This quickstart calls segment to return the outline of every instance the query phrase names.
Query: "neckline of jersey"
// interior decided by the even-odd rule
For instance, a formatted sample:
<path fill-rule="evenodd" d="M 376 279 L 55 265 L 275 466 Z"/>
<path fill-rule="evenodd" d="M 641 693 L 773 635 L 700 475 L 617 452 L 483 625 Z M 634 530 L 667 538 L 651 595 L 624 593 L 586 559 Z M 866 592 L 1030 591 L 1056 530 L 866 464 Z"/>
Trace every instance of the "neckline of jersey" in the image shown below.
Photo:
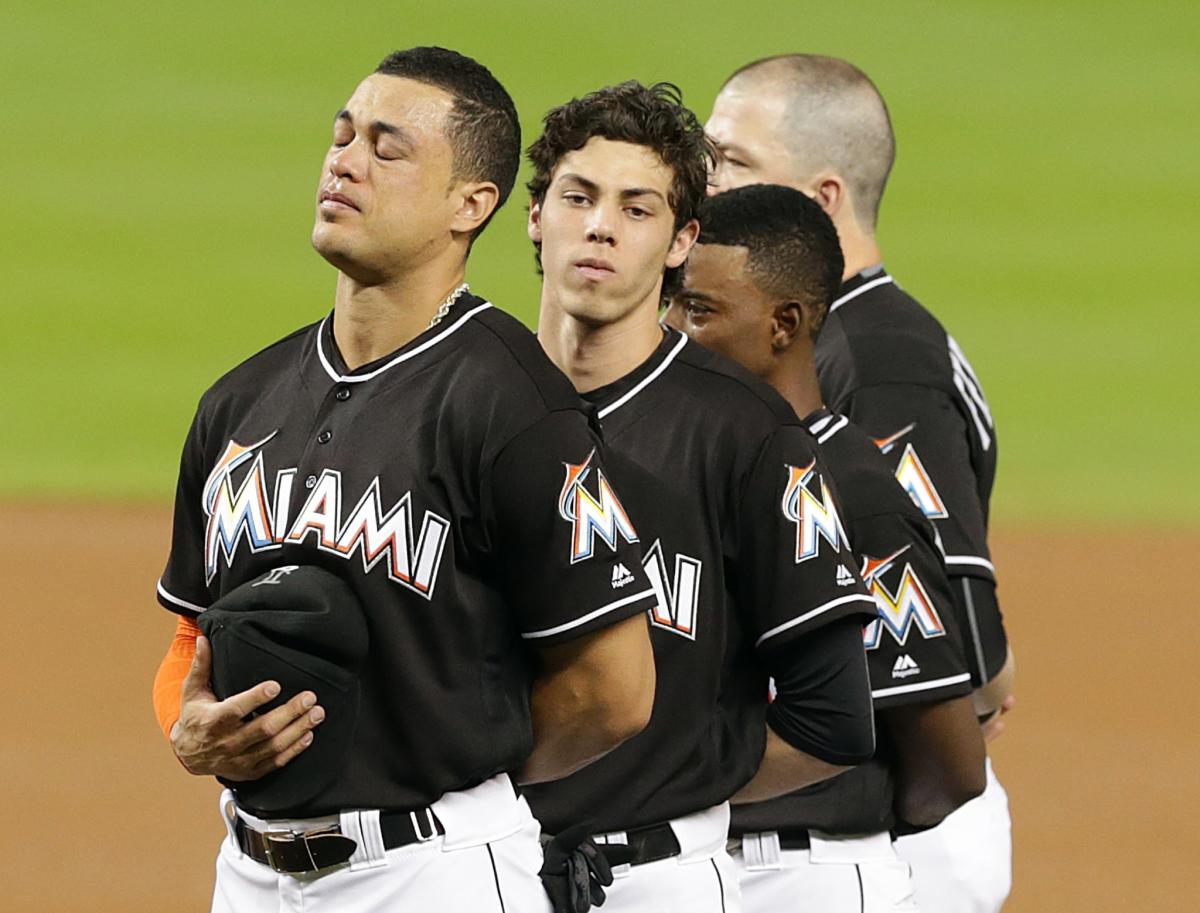
<path fill-rule="evenodd" d="M 390 360 L 375 368 L 359 373 L 343 374 L 336 370 L 325 351 L 324 339 L 330 316 L 325 317 L 318 328 L 317 337 L 317 352 L 320 363 L 329 377 L 336 383 L 360 383 L 373 379 L 388 370 L 428 350 L 457 331 L 478 313 L 493 307 L 489 301 L 477 299 L 482 302 L 468 310 L 451 323 L 442 322 L 439 326 L 428 329 L 409 342 L 394 356 L 384 356 Z M 434 335 L 419 342 L 422 338 L 435 331 Z"/>
<path fill-rule="evenodd" d="M 598 407 L 597 417 L 602 420 L 615 411 L 625 405 L 657 379 L 675 359 L 688 342 L 688 336 L 663 325 L 664 336 L 659 345 L 645 361 L 632 371 L 617 380 L 581 395 L 586 401 Z"/>
<path fill-rule="evenodd" d="M 886 271 L 872 278 L 867 278 L 858 273 L 845 282 L 842 287 L 844 293 L 832 302 L 829 308 L 829 313 L 833 312 L 849 301 L 875 288 L 885 285 L 895 283 L 894 278 Z"/>
<path fill-rule="evenodd" d="M 835 413 L 824 405 L 802 419 L 802 422 L 811 434 L 817 438 L 817 443 L 822 445 L 850 423 L 845 416 Z"/>

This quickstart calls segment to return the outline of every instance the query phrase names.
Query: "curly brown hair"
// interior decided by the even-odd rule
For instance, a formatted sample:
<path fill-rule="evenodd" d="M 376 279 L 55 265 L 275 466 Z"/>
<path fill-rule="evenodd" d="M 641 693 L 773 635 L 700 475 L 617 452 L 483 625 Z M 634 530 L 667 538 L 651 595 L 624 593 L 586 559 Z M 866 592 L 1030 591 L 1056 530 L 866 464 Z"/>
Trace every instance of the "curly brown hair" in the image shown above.
<path fill-rule="evenodd" d="M 643 146 L 655 152 L 673 175 L 668 197 L 676 232 L 695 217 L 706 196 L 708 175 L 717 153 L 695 114 L 683 105 L 681 89 L 671 83 L 661 82 L 648 86 L 632 80 L 600 89 L 552 109 L 545 115 L 543 133 L 526 151 L 534 172 L 527 186 L 533 200 L 540 205 L 550 184 L 554 169 L 564 155 L 581 149 L 593 136 Z M 665 270 L 663 289 L 665 295 L 678 283 L 681 268 Z M 540 270 L 540 245 L 536 245 Z"/>

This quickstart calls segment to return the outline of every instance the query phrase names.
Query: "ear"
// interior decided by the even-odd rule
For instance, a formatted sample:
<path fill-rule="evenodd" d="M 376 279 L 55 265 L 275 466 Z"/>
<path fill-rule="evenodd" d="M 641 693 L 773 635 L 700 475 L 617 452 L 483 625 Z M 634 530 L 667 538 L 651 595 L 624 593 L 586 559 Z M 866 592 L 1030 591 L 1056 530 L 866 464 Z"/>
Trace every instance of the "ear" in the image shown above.
<path fill-rule="evenodd" d="M 460 204 L 454 215 L 451 227 L 452 231 L 463 233 L 473 233 L 498 208 L 500 197 L 499 189 L 493 182 L 480 182 L 462 185 L 459 189 Z"/>
<path fill-rule="evenodd" d="M 533 243 L 538 244 L 542 243 L 542 235 L 540 225 L 540 202 L 534 198 L 530 203 L 527 225 L 527 232 L 528 236 Z"/>
<path fill-rule="evenodd" d="M 686 260 L 699 235 L 700 227 L 699 223 L 696 219 L 692 219 L 677 232 L 668 251 L 665 266 L 669 268 L 675 268 L 681 266 Z"/>
<path fill-rule="evenodd" d="M 806 316 L 802 305 L 795 301 L 784 301 L 775 306 L 772 322 L 771 343 L 772 349 L 776 351 L 783 351 L 791 347 L 799 337 L 808 332 Z"/>
<path fill-rule="evenodd" d="M 827 172 L 820 175 L 814 180 L 812 197 L 832 219 L 836 219 L 837 215 L 847 204 L 847 190 L 845 182 L 839 175 Z"/>

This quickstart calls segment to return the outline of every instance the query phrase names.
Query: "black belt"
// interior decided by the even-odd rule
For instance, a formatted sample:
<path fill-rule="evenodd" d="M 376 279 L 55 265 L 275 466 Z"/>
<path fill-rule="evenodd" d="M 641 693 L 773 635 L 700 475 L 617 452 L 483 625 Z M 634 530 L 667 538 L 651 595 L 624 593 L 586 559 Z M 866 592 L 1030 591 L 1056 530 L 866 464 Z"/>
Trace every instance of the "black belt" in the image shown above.
<path fill-rule="evenodd" d="M 636 866 L 680 855 L 681 848 L 677 838 L 669 823 L 659 823 L 626 831 L 626 843 L 597 844 L 599 849 L 605 853 L 612 865 L 625 863 Z"/>
<path fill-rule="evenodd" d="M 808 829 L 790 829 L 778 831 L 779 844 L 781 849 L 788 850 L 799 850 L 811 848 L 811 839 Z"/>
<path fill-rule="evenodd" d="M 262 832 L 247 824 L 239 817 L 234 825 L 238 846 L 246 855 L 278 872 L 288 874 L 310 873 L 347 863 L 357 848 L 356 841 L 344 835 L 338 824 L 303 832 L 270 829 Z M 417 812 L 381 812 L 380 817 L 380 830 L 385 849 L 392 849 L 418 842 L 427 842 L 446 831 L 431 809 L 423 809 Z"/>

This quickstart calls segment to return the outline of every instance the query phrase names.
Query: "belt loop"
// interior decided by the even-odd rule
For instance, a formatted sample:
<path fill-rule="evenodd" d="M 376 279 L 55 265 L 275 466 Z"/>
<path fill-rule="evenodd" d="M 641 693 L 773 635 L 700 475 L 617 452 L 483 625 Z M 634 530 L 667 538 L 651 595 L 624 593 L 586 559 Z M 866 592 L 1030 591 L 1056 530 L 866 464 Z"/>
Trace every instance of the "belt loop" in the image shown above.
<path fill-rule="evenodd" d="M 343 834 L 353 840 L 358 845 L 349 860 L 351 871 L 379 867 L 387 865 L 386 851 L 380 825 L 380 813 L 378 809 L 341 812 L 340 827 Z"/>
<path fill-rule="evenodd" d="M 437 826 L 432 809 L 428 808 L 422 809 L 422 814 L 425 819 L 428 833 L 423 830 L 421 820 L 416 811 L 410 811 L 409 813 L 414 832 L 419 842 L 424 843 L 434 839 L 438 836 Z"/>
<path fill-rule="evenodd" d="M 219 811 L 226 828 L 232 850 L 237 853 L 237 858 L 242 858 L 244 854 L 239 843 L 235 828 L 237 820 L 236 804 L 233 792 L 229 789 L 224 789 L 221 793 L 219 801 Z"/>
<path fill-rule="evenodd" d="M 744 864 L 748 871 L 778 870 L 783 868 L 783 862 L 779 835 L 777 831 L 765 831 L 767 832 L 745 834 L 742 838 L 742 851 Z"/>

